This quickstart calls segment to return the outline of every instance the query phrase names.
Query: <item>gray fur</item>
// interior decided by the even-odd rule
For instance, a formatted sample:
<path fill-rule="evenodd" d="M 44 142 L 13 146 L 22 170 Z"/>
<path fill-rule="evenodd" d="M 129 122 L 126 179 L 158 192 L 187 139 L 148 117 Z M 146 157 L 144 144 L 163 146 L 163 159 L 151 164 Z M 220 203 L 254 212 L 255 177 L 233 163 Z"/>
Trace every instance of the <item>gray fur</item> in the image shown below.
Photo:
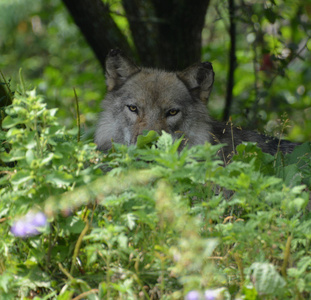
<path fill-rule="evenodd" d="M 112 50 L 109 54 L 106 61 L 106 75 L 108 92 L 103 102 L 103 111 L 100 115 L 95 135 L 95 142 L 100 150 L 105 151 L 111 148 L 113 142 L 128 144 L 135 144 L 138 136 L 145 130 L 154 130 L 160 133 L 163 130 L 171 134 L 175 139 L 184 135 L 186 143 L 190 146 L 207 142 L 216 143 L 225 143 L 229 146 L 224 147 L 224 155 L 227 156 L 234 152 L 235 147 L 243 141 L 257 142 L 263 151 L 273 154 L 280 150 L 284 152 L 291 152 L 296 144 L 285 141 L 281 141 L 249 131 L 244 131 L 210 119 L 206 106 L 206 103 L 212 89 L 214 78 L 214 74 L 211 62 L 199 63 L 189 67 L 184 71 L 177 73 L 138 67 L 122 54 L 120 50 Z"/>

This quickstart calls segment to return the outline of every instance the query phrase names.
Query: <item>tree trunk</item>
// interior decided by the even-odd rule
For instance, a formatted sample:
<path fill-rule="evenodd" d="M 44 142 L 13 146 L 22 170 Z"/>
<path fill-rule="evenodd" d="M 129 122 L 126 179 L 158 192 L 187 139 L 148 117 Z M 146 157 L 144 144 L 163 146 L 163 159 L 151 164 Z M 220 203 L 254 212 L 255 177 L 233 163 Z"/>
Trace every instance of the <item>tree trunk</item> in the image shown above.
<path fill-rule="evenodd" d="M 205 21 L 205 17 L 210 0 L 172 0 L 168 1 L 154 0 L 123 0 L 123 5 L 125 9 L 136 48 L 143 64 L 149 66 L 154 67 L 165 68 L 171 70 L 180 70 L 185 68 L 191 64 L 200 60 L 201 56 L 201 34 Z"/>
<path fill-rule="evenodd" d="M 227 121 L 229 119 L 231 106 L 232 106 L 233 95 L 234 79 L 234 73 L 236 66 L 236 30 L 235 9 L 234 0 L 230 0 L 228 1 L 229 5 L 229 9 L 230 29 L 229 31 L 230 35 L 230 43 L 229 64 L 228 79 L 227 83 L 226 102 L 225 108 L 224 110 L 223 121 Z"/>
<path fill-rule="evenodd" d="M 104 68 L 105 62 L 105 58 L 109 50 L 113 48 L 121 48 L 129 57 L 134 57 L 137 52 L 140 60 L 143 65 L 152 67 L 163 68 L 170 70 L 180 70 L 185 68 L 195 62 L 200 61 L 201 55 L 201 35 L 205 20 L 205 17 L 210 0 L 169 0 L 165 1 L 161 0 L 123 0 L 122 3 L 126 12 L 126 16 L 129 22 L 136 51 L 130 48 L 126 38 L 119 29 L 113 20 L 110 15 L 109 6 L 104 4 L 102 0 L 62 0 L 71 14 L 75 22 L 79 27 Z"/>
<path fill-rule="evenodd" d="M 105 59 L 110 49 L 118 47 L 122 49 L 130 55 L 132 55 L 132 51 L 125 37 L 112 19 L 110 15 L 109 7 L 102 2 L 102 0 L 63 0 L 63 2 L 69 11 L 75 22 L 82 32 L 88 43 L 93 50 L 104 70 L 105 64 Z"/>
<path fill-rule="evenodd" d="M 161 63 L 160 67 L 165 67 L 171 69 L 176 69 L 181 70 L 193 63 L 201 60 L 201 34 L 204 26 L 207 9 L 209 4 L 209 0 L 175 0 L 169 1 L 153 0 L 158 18 L 164 22 L 158 23 L 159 36 L 158 47 L 159 55 L 161 58 Z"/>
<path fill-rule="evenodd" d="M 162 21 L 156 18 L 154 7 L 150 0 L 123 0 L 122 3 L 125 10 L 127 19 L 129 23 L 130 28 L 134 43 L 141 63 L 146 66 L 153 67 L 160 66 L 160 61 L 157 49 L 157 45 L 159 42 L 159 36 L 158 32 L 157 23 Z"/>

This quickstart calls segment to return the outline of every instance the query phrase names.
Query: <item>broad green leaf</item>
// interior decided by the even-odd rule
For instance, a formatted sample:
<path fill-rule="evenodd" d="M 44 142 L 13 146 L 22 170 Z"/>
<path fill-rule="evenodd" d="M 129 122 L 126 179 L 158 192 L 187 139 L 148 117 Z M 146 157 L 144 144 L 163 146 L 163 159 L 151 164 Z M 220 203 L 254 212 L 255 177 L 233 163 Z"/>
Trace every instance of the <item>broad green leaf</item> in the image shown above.
<path fill-rule="evenodd" d="M 11 128 L 19 124 L 22 124 L 26 122 L 24 121 L 28 121 L 24 118 L 18 118 L 20 117 L 13 118 L 10 116 L 6 116 L 3 121 L 2 123 L 2 127 L 7 129 L 10 128 Z"/>
<path fill-rule="evenodd" d="M 31 165 L 31 164 L 35 157 L 34 151 L 31 149 L 30 149 L 26 151 L 26 156 L 25 154 L 26 162 L 29 164 L 27 165 Z"/>
<path fill-rule="evenodd" d="M 51 173 L 46 176 L 46 181 L 57 185 L 66 185 L 64 186 L 70 185 L 73 181 L 73 177 L 72 175 L 62 171 L 51 171 Z"/>
<path fill-rule="evenodd" d="M 71 216 L 73 217 L 67 217 L 66 220 L 66 224 L 65 228 L 71 233 L 80 234 L 85 227 L 85 222 L 84 222 L 79 218 L 75 216 Z"/>
<path fill-rule="evenodd" d="M 292 165 L 285 166 L 283 169 L 283 178 L 286 185 L 290 186 L 294 186 L 299 184 L 300 182 L 301 184 L 302 177 L 296 164 L 290 164 Z"/>
<path fill-rule="evenodd" d="M 146 147 L 150 147 L 151 144 L 158 139 L 159 135 L 158 133 L 152 130 L 143 135 L 139 135 L 137 138 L 137 144 L 136 142 L 137 148 L 141 149 Z"/>
<path fill-rule="evenodd" d="M 250 268 L 250 274 L 253 279 L 255 283 L 255 287 L 259 295 L 272 295 L 276 293 L 280 293 L 286 284 L 285 280 L 283 279 L 272 264 L 268 263 L 253 263 Z"/>
<path fill-rule="evenodd" d="M 43 159 L 42 160 L 40 164 L 40 166 L 42 166 L 46 165 L 53 159 L 54 155 L 54 153 L 48 153 L 46 157 Z"/>
<path fill-rule="evenodd" d="M 30 174 L 30 171 L 22 170 L 20 171 L 19 171 L 15 174 L 12 176 L 11 180 L 12 184 L 17 185 L 24 183 L 33 178 L 32 177 Z"/>

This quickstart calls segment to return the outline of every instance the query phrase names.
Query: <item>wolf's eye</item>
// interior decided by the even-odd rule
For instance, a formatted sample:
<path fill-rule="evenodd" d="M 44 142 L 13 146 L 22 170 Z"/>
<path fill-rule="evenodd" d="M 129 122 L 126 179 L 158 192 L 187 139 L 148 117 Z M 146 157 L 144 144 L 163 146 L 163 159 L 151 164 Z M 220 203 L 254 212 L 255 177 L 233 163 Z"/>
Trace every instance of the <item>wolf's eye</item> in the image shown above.
<path fill-rule="evenodd" d="M 131 112 L 138 113 L 138 109 L 137 106 L 133 105 L 127 105 L 127 106 Z"/>
<path fill-rule="evenodd" d="M 174 116 L 178 114 L 179 110 L 177 109 L 171 109 L 167 112 L 167 116 Z"/>

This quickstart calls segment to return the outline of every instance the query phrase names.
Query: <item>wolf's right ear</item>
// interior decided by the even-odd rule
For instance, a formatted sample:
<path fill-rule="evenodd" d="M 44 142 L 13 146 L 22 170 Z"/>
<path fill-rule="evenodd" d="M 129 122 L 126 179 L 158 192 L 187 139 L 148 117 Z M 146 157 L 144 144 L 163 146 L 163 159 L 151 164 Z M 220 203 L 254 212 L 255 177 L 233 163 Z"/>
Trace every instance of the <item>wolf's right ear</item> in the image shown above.
<path fill-rule="evenodd" d="M 134 64 L 131 60 L 124 55 L 120 49 L 112 49 L 108 54 L 106 61 L 106 82 L 108 91 L 110 91 L 117 86 L 123 83 L 130 76 L 140 71 L 140 68 Z"/>
<path fill-rule="evenodd" d="M 214 73 L 212 65 L 210 62 L 204 62 L 202 63 L 197 63 L 178 73 L 178 76 L 181 78 L 191 91 L 200 93 L 198 95 L 203 102 L 207 102 L 209 96 L 212 90 L 213 85 L 214 81 Z"/>

